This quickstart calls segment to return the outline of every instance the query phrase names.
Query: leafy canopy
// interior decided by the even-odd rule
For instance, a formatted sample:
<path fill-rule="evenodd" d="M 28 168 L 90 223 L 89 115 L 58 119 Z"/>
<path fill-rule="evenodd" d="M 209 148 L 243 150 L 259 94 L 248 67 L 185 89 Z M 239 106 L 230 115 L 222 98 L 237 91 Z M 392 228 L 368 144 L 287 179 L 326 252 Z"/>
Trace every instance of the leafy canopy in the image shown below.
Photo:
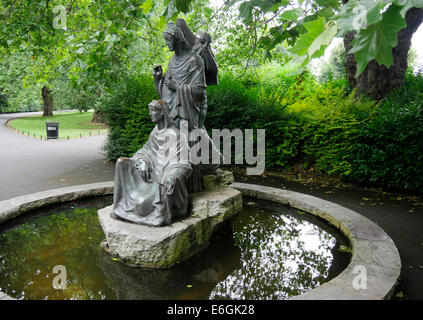
<path fill-rule="evenodd" d="M 0 0 L 0 17 L 2 24 L 0 31 L 0 88 L 4 94 L 12 94 L 10 102 L 16 104 L 33 99 L 34 94 L 46 83 L 62 88 L 68 87 L 66 94 L 77 104 L 90 98 L 93 103 L 128 73 L 150 72 L 153 64 L 167 61 L 169 53 L 165 48 L 161 34 L 168 21 L 181 17 L 185 18 L 196 34 L 206 31 L 212 34 L 215 53 L 221 67 L 248 66 L 276 57 L 280 61 L 299 60 L 303 67 L 313 58 L 320 57 L 333 39 L 354 31 L 356 35 L 350 52 L 355 55 L 357 62 L 357 75 L 363 72 L 369 61 L 373 59 L 388 67 L 393 63 L 392 48 L 397 45 L 397 32 L 406 26 L 405 17 L 410 8 L 423 8 L 423 0 L 223 0 L 218 8 L 210 7 L 211 0 L 9 0 Z M 57 7 L 64 9 L 66 14 L 66 28 L 55 28 L 54 23 L 59 13 Z M 22 92 L 29 92 L 21 99 L 15 98 Z"/>
<path fill-rule="evenodd" d="M 355 38 L 352 49 L 348 52 L 354 54 L 358 65 L 356 77 L 362 73 L 369 62 L 374 59 L 380 64 L 388 67 L 393 64 L 392 50 L 397 44 L 397 32 L 406 27 L 405 17 L 407 12 L 412 8 L 423 8 L 423 0 L 351 0 L 347 1 L 331 0 L 300 0 L 296 1 L 278 0 L 234 0 L 225 2 L 229 5 L 239 4 L 239 15 L 246 25 L 271 29 L 268 35 L 260 40 L 269 52 L 283 41 L 294 44 L 289 51 L 293 55 L 301 57 L 304 65 L 314 58 L 322 56 L 325 50 L 335 37 L 342 37 L 351 32 L 356 32 Z"/>

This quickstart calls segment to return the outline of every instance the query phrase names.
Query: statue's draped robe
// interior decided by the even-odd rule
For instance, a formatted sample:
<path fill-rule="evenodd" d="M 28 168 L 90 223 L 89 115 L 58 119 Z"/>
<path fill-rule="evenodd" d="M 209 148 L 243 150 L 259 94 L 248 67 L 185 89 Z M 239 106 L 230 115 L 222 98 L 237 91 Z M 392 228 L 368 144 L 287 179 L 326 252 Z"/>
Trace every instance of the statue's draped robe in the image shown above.
<path fill-rule="evenodd" d="M 222 155 L 216 148 L 203 126 L 200 127 L 199 120 L 200 118 L 204 119 L 207 111 L 206 81 L 204 69 L 204 62 L 198 54 L 193 51 L 185 58 L 178 59 L 175 55 L 171 58 L 166 72 L 159 85 L 159 93 L 162 99 L 168 104 L 169 108 L 170 117 L 179 123 L 178 118 L 188 121 L 188 129 L 190 133 L 194 129 L 201 129 L 201 135 L 199 139 L 209 147 L 209 156 L 208 163 L 204 163 L 200 165 L 193 165 L 193 171 L 190 183 L 190 192 L 197 192 L 201 190 L 201 171 L 208 171 L 216 169 L 222 161 Z M 170 90 L 164 83 L 169 80 L 174 80 L 177 84 L 177 90 Z M 190 141 L 191 146 L 198 141 Z"/>
<path fill-rule="evenodd" d="M 198 120 L 200 112 L 206 112 L 207 107 L 206 92 L 206 85 L 204 71 L 204 64 L 202 60 L 196 53 L 192 52 L 189 56 L 184 59 L 179 60 L 174 55 L 170 60 L 167 71 L 162 80 L 159 88 L 161 99 L 168 103 L 170 116 L 174 119 L 179 118 L 189 121 L 189 129 L 198 128 Z M 177 90 L 175 91 L 168 88 L 164 83 L 172 78 L 177 84 Z"/>
<path fill-rule="evenodd" d="M 187 138 L 174 127 L 159 130 L 156 124 L 147 142 L 132 158 L 121 158 L 117 161 L 115 174 L 114 207 L 113 212 L 115 216 L 128 221 L 156 226 L 170 224 L 174 216 L 183 216 L 187 213 L 188 199 L 187 183 L 192 170 L 189 159 L 190 153 Z M 141 173 L 135 166 L 141 165 L 144 160 L 152 169 L 151 178 L 147 182 L 142 178 Z"/>

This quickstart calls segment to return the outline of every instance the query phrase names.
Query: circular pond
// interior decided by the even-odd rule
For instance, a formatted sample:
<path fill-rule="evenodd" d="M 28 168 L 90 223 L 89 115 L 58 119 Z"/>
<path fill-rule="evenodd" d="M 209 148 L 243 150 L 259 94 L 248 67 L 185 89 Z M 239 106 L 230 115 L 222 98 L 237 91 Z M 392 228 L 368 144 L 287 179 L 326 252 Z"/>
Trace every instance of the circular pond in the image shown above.
<path fill-rule="evenodd" d="M 350 254 L 339 250 L 340 246 L 348 246 L 348 241 L 336 230 L 317 218 L 295 209 L 269 202 L 245 199 L 245 209 L 216 234 L 208 248 L 190 259 L 168 270 L 149 270 L 129 267 L 114 259 L 98 244 L 105 239 L 98 221 L 97 210 L 112 203 L 112 197 L 101 197 L 54 206 L 33 211 L 0 226 L 0 290 L 12 297 L 19 299 L 286 299 L 306 292 L 337 276 L 349 264 Z M 64 266 L 66 271 L 66 289 L 55 289 L 53 283 L 60 283 L 65 275 L 64 269 L 56 270 L 55 266 Z"/>

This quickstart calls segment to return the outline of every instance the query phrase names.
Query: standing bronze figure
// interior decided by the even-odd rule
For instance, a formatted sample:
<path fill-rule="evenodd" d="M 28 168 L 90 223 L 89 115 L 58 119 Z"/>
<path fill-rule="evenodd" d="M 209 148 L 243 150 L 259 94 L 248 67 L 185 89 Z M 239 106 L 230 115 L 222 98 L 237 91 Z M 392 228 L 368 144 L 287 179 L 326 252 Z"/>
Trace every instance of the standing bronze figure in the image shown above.
<path fill-rule="evenodd" d="M 170 22 L 167 29 L 164 32 L 164 37 L 167 45 L 170 50 L 175 52 L 170 60 L 166 73 L 163 74 L 162 67 L 158 66 L 154 68 L 153 73 L 156 89 L 162 100 L 169 104 L 170 115 L 180 129 L 181 122 L 187 123 L 189 132 L 196 129 L 200 134 L 201 138 L 189 142 L 191 147 L 201 139 L 201 143 L 207 144 L 210 149 L 209 153 L 210 157 L 207 163 L 198 164 L 194 164 L 190 184 L 190 192 L 197 192 L 201 191 L 201 172 L 216 170 L 222 159 L 222 155 L 215 147 L 204 127 L 204 123 L 207 111 L 207 99 L 206 90 L 207 84 L 217 84 L 217 65 L 210 48 L 211 37 L 207 34 L 203 35 L 201 38 L 197 38 L 188 27 L 183 19 L 178 19 L 177 24 Z"/>

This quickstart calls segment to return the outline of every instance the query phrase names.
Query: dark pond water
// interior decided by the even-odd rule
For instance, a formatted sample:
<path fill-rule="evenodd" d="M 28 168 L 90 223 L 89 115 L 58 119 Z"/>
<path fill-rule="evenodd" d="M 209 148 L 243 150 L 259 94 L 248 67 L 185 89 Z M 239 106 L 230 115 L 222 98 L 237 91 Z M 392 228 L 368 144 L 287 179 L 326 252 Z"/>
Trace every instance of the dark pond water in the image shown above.
<path fill-rule="evenodd" d="M 349 263 L 349 254 L 338 251 L 339 245 L 348 245 L 347 240 L 333 228 L 316 218 L 297 210 L 267 202 L 245 199 L 245 209 L 216 235 L 207 249 L 188 260 L 168 270 L 148 270 L 126 266 L 117 260 L 113 260 L 98 244 L 105 238 L 97 218 L 97 210 L 112 203 L 111 197 L 102 197 L 89 200 L 70 203 L 34 211 L 0 227 L 0 290 L 17 299 L 285 299 L 311 290 L 339 274 Z M 66 289 L 53 289 L 53 280 L 58 274 L 52 271 L 56 265 L 66 266 L 67 276 Z"/>

